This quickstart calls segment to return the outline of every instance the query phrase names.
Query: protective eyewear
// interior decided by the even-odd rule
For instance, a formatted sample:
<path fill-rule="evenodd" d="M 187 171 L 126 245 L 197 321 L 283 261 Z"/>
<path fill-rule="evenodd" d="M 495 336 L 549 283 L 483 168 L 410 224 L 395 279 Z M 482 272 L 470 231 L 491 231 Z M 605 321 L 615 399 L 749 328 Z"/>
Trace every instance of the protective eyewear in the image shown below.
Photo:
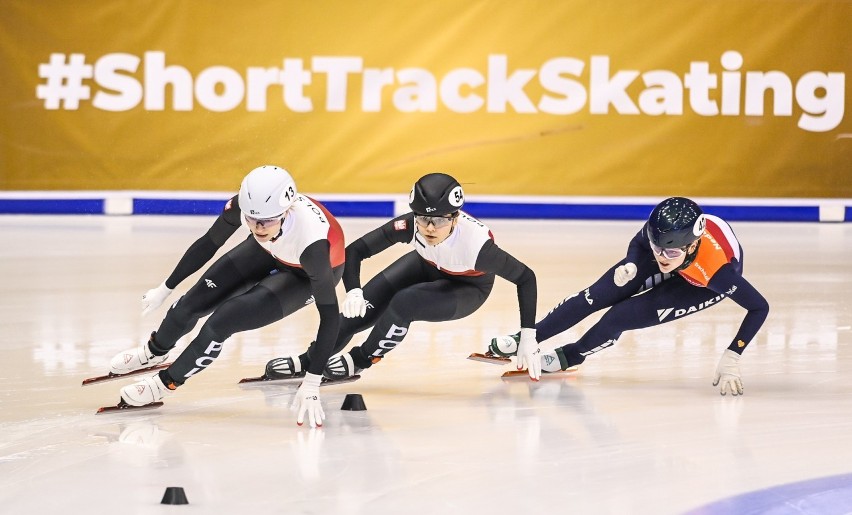
<path fill-rule="evenodd" d="M 437 229 L 445 227 L 451 224 L 453 220 L 457 216 L 451 216 L 447 217 L 441 216 L 432 216 L 416 215 L 415 218 L 416 223 L 424 228 L 428 226 L 430 223 Z"/>
<path fill-rule="evenodd" d="M 244 215 L 245 219 L 249 225 L 254 226 L 258 226 L 265 228 L 274 225 L 282 220 L 282 217 L 266 218 L 256 218 Z"/>
<path fill-rule="evenodd" d="M 664 248 L 660 247 L 649 241 L 652 252 L 664 258 L 669 259 L 675 259 L 679 258 L 685 254 L 689 246 L 690 245 L 680 248 Z"/>

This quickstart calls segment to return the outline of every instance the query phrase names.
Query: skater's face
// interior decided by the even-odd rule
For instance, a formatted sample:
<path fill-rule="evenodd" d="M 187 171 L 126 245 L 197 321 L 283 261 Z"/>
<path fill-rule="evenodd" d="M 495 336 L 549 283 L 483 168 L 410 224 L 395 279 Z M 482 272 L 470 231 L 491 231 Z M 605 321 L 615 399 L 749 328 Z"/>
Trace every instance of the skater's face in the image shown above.
<path fill-rule="evenodd" d="M 428 244 L 434 246 L 440 244 L 449 237 L 457 223 L 458 218 L 457 214 L 441 217 L 415 216 L 415 220 L 418 231 Z"/>
<path fill-rule="evenodd" d="M 698 240 L 685 247 L 678 249 L 661 249 L 652 244 L 652 249 L 654 256 L 659 268 L 662 273 L 668 273 L 676 269 L 682 265 L 686 259 L 688 255 L 695 251 L 698 245 Z"/>
<path fill-rule="evenodd" d="M 279 217 L 266 219 L 253 218 L 246 215 L 244 217 L 247 225 L 257 241 L 262 243 L 269 241 L 277 236 L 280 232 L 283 218 Z"/>

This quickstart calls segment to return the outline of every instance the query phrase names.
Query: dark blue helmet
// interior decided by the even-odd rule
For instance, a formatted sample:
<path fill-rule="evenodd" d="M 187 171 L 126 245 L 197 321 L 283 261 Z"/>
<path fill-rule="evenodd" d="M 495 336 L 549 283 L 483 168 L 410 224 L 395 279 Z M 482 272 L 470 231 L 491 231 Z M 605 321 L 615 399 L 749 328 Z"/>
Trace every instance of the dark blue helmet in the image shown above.
<path fill-rule="evenodd" d="M 706 220 L 700 207 L 692 200 L 682 197 L 671 197 L 658 204 L 650 214 L 647 224 L 647 234 L 650 241 L 655 245 L 662 248 L 683 248 L 700 238 L 705 228 Z"/>
<path fill-rule="evenodd" d="M 455 178 L 443 173 L 431 173 L 421 177 L 414 185 L 409 196 L 409 207 L 415 214 L 429 216 L 444 216 L 458 211 L 464 203 L 464 194 L 461 186 Z"/>

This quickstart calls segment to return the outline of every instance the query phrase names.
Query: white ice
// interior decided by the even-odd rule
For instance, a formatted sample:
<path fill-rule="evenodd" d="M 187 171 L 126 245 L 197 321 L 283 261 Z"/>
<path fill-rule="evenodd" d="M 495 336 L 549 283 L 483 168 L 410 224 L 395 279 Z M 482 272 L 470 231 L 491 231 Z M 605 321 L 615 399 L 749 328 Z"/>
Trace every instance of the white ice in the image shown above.
<path fill-rule="evenodd" d="M 166 305 L 142 320 L 138 297 L 164 280 L 188 245 L 208 228 L 211 217 L 2 216 L 0 226 L 0 513 L 152 513 L 459 514 L 484 513 L 679 514 L 742 494 L 852 472 L 852 224 L 735 223 L 734 227 L 745 248 L 745 275 L 769 300 L 772 313 L 741 361 L 745 396 L 723 398 L 711 384 L 716 361 L 735 333 L 745 311 L 730 300 L 675 323 L 624 334 L 617 345 L 587 359 L 578 372 L 568 378 L 503 381 L 500 376 L 508 368 L 466 360 L 470 352 L 483 352 L 490 337 L 518 330 L 517 300 L 513 285 L 500 279 L 486 305 L 467 319 L 439 324 L 415 323 L 405 341 L 358 382 L 321 389 L 327 420 L 322 430 L 297 427 L 289 406 L 295 388 L 284 386 L 238 387 L 239 378 L 261 374 L 268 358 L 302 351 L 314 335 L 318 317 L 312 305 L 271 327 L 233 336 L 216 362 L 168 398 L 160 410 L 95 416 L 98 406 L 116 404 L 123 381 L 80 387 L 83 378 L 103 374 L 113 354 L 145 340 L 165 313 Z M 621 257 L 641 222 L 487 220 L 498 244 L 532 267 L 539 278 L 539 319 L 565 296 L 584 288 Z M 364 263 L 365 279 L 407 250 L 399 246 Z M 343 219 L 349 242 L 385 220 Z M 189 506 L 163 506 L 159 502 L 168 486 L 184 487 Z M 361 393 L 368 410 L 353 412 L 339 410 L 346 393 Z M 551 346 L 572 341 L 598 317 L 594 316 L 547 343 Z M 800 513 L 802 504 L 780 498 L 774 513 Z M 179 286 L 171 302 L 201 276 L 197 274 Z"/>

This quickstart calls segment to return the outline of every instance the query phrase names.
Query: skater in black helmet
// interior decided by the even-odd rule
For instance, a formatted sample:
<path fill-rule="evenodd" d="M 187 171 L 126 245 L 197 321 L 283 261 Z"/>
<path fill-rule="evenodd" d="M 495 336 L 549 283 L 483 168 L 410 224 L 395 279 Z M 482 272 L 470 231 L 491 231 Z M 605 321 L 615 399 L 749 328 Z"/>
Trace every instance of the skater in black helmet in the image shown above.
<path fill-rule="evenodd" d="M 535 325 L 538 342 L 542 342 L 572 327 L 592 313 L 605 308 L 612 308 L 576 342 L 568 344 L 542 355 L 542 368 L 545 373 L 559 371 L 583 363 L 587 356 L 614 344 L 624 331 L 653 326 L 676 320 L 716 304 L 725 298 L 730 298 L 747 310 L 739 329 L 722 355 L 715 372 L 713 386 L 720 386 L 720 394 L 739 395 L 743 393 L 739 364 L 742 352 L 752 340 L 768 315 L 768 302 L 743 276 L 743 250 L 729 224 L 715 216 L 703 214 L 702 209 L 692 200 L 680 197 L 671 197 L 657 205 L 642 228 L 630 242 L 626 257 L 617 263 L 588 288 L 565 299 Z M 518 335 L 493 338 L 488 351 L 501 356 L 513 356 L 517 348 Z"/>
<path fill-rule="evenodd" d="M 111 373 L 121 375 L 163 363 L 179 338 L 190 332 L 202 317 L 209 315 L 198 335 L 169 367 L 152 376 L 121 389 L 122 402 L 132 406 L 142 406 L 157 401 L 211 364 L 219 354 L 225 341 L 234 333 L 259 328 L 280 320 L 314 301 L 321 316 L 313 352 L 321 359 L 330 357 L 339 326 L 339 311 L 335 288 L 342 275 L 345 256 L 343 233 L 338 223 L 321 204 L 297 192 L 295 183 L 287 171 L 276 166 L 262 166 L 251 171 L 243 180 L 239 193 L 230 200 L 209 231 L 191 246 L 166 281 L 143 296 L 144 313 L 156 309 L 181 281 L 201 268 L 243 223 L 253 234 L 216 261 L 190 290 L 172 305 L 159 327 L 145 344 L 118 354 L 111 360 Z M 322 425 L 323 413 L 317 393 L 325 363 L 319 363 L 309 368 L 293 402 L 298 411 L 297 422 L 301 426 L 307 414 L 312 427 Z"/>
<path fill-rule="evenodd" d="M 409 200 L 410 212 L 393 219 L 355 241 L 346 248 L 346 265 L 343 280 L 347 293 L 343 304 L 341 328 L 333 351 L 342 351 L 357 332 L 373 327 L 365 342 L 328 361 L 325 377 L 336 379 L 349 377 L 377 363 L 404 339 L 413 321 L 440 322 L 464 318 L 477 310 L 490 294 L 496 275 L 517 284 L 520 313 L 519 368 L 528 365 L 529 374 L 536 381 L 540 375 L 538 350 L 534 327 L 537 288 L 535 276 L 532 270 L 496 245 L 488 228 L 479 221 L 463 212 L 464 195 L 461 185 L 451 176 L 441 173 L 431 173 L 420 178 L 413 186 Z M 297 357 L 276 358 L 267 364 L 266 376 L 275 379 L 294 377 L 316 366 L 317 360 L 325 364 L 324 357 L 312 349 Z M 362 288 L 360 276 L 361 262 L 396 243 L 411 245 L 413 249 L 367 282 Z"/>

